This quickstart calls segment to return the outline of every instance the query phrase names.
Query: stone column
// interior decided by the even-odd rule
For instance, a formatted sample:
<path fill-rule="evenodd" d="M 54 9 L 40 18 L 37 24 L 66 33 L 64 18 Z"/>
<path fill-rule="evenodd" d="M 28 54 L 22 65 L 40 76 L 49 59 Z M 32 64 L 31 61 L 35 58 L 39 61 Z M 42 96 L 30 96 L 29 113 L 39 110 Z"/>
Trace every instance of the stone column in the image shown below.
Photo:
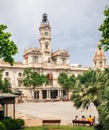
<path fill-rule="evenodd" d="M 42 96 L 42 89 L 40 89 L 39 92 L 39 99 L 40 99 L 44 98 Z"/>
<path fill-rule="evenodd" d="M 15 102 L 13 105 L 13 119 L 15 119 Z"/>
<path fill-rule="evenodd" d="M 57 99 L 60 99 L 60 90 L 58 88 L 57 92 L 58 91 L 57 95 Z"/>
<path fill-rule="evenodd" d="M 49 90 L 45 90 L 47 91 L 47 99 L 49 99 Z"/>
<path fill-rule="evenodd" d="M 47 90 L 47 94 L 48 94 L 47 98 L 50 99 L 50 90 Z"/>
<path fill-rule="evenodd" d="M 62 90 L 58 90 L 60 91 L 59 93 L 60 95 L 59 94 L 61 100 L 62 98 Z"/>
<path fill-rule="evenodd" d="M 62 100 L 62 90 L 60 90 L 60 97 Z"/>
<path fill-rule="evenodd" d="M 7 104 L 4 104 L 4 116 L 7 116 L 7 112 L 8 114 L 7 109 Z"/>

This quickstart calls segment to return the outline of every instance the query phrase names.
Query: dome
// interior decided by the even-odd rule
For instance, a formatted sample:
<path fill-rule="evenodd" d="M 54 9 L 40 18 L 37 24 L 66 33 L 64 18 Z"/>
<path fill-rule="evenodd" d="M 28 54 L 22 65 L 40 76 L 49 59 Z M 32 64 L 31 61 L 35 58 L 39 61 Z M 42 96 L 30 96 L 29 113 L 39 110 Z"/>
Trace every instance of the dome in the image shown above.
<path fill-rule="evenodd" d="M 106 58 L 103 51 L 102 50 L 101 45 L 102 44 L 98 43 L 98 47 L 96 52 L 94 56 L 94 59 L 106 59 Z"/>
<path fill-rule="evenodd" d="M 106 59 L 106 58 L 103 51 L 101 50 L 97 50 L 95 54 L 94 59 Z"/>

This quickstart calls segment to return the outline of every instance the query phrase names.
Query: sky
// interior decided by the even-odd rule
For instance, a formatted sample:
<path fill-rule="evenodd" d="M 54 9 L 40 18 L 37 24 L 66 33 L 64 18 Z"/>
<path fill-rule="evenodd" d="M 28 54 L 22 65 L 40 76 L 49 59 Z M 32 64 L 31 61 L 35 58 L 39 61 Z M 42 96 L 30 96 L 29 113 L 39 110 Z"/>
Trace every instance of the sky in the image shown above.
<path fill-rule="evenodd" d="M 23 54 L 24 50 L 30 47 L 35 48 L 33 47 L 38 47 L 39 49 L 39 27 L 42 19 L 42 15 L 45 13 L 47 14 L 48 18 L 51 28 L 51 32 L 52 36 L 51 45 L 52 51 L 55 51 L 59 49 L 64 50 L 68 50 L 70 55 L 70 64 L 79 64 L 85 67 L 86 66 L 93 66 L 93 58 L 96 51 L 98 42 L 101 38 L 101 33 L 98 29 L 101 24 L 105 18 L 103 14 L 106 5 L 109 5 L 109 1 L 107 0 L 0 0 L 0 24 L 6 24 L 8 28 L 7 29 L 6 31 L 10 32 L 12 35 L 11 39 L 12 39 L 17 46 L 19 51 L 14 57 L 16 61 L 22 61 L 23 63 Z M 105 52 L 105 53 L 107 60 L 107 64 L 109 64 L 109 52 Z"/>

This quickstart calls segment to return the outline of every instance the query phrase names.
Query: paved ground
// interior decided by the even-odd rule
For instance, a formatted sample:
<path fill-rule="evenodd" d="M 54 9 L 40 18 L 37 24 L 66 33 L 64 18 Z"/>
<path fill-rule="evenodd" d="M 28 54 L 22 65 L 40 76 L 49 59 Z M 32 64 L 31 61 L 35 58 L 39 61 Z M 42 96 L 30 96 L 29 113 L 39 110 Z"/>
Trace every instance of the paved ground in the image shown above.
<path fill-rule="evenodd" d="M 27 115 L 28 119 L 30 118 L 42 120 L 43 119 L 61 119 L 61 124 L 65 124 L 64 125 L 68 124 L 72 124 L 72 120 L 74 119 L 77 114 L 80 120 L 83 114 L 87 119 L 89 115 L 95 116 L 96 118 L 96 120 L 97 122 L 98 114 L 96 110 L 95 106 L 91 105 L 91 107 L 90 107 L 86 110 L 85 108 L 85 110 L 81 108 L 82 109 L 77 109 L 74 107 L 72 102 L 51 102 L 41 103 L 43 102 L 38 103 L 26 102 L 27 103 L 16 104 L 16 110 L 17 116 L 18 118 L 18 114 L 19 112 L 19 117 L 25 116 L 25 119 Z"/>

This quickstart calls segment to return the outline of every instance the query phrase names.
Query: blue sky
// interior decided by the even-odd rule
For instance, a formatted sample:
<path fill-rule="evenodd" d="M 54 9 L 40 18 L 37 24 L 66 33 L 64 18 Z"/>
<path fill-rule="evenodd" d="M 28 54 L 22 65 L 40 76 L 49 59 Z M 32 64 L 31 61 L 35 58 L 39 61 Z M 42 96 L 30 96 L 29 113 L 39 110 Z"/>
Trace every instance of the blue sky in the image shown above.
<path fill-rule="evenodd" d="M 0 24 L 6 24 L 8 27 L 7 31 L 9 31 L 12 35 L 12 40 L 17 44 L 19 51 L 19 53 L 15 56 L 15 60 L 18 61 L 23 61 L 23 55 L 24 49 L 26 49 L 29 47 L 39 47 L 39 28 L 42 18 L 42 14 L 47 12 L 49 23 L 50 21 L 52 36 L 51 46 L 53 51 L 55 51 L 58 49 L 65 49 L 69 50 L 70 58 L 70 64 L 80 64 L 83 66 L 93 66 L 93 57 L 97 47 L 97 43 L 98 43 L 101 37 L 101 33 L 97 30 L 104 19 L 103 11 L 105 7 L 109 2 L 108 0 L 0 0 Z M 109 52 L 105 53 L 107 60 L 107 64 L 109 64 Z"/>

